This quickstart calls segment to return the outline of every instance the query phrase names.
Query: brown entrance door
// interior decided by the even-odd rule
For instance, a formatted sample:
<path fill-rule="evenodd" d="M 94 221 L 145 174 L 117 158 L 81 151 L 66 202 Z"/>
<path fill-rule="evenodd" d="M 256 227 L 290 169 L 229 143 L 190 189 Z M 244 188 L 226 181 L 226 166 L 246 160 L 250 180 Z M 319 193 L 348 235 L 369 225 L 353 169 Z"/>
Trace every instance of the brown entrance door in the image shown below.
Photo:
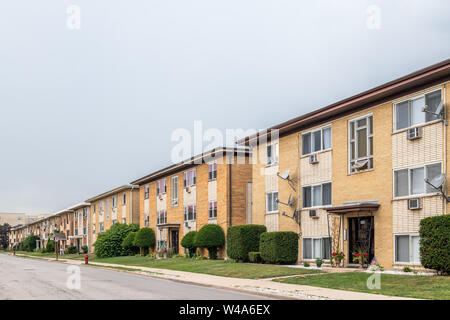
<path fill-rule="evenodd" d="M 349 226 L 349 262 L 352 263 L 354 254 L 360 247 L 364 252 L 368 252 L 368 258 L 367 263 L 370 263 L 374 256 L 374 217 L 356 217 L 354 218 L 348 218 Z"/>
<path fill-rule="evenodd" d="M 178 254 L 179 252 L 179 230 L 172 230 L 171 233 L 171 241 L 172 247 L 174 251 L 175 254 Z"/>

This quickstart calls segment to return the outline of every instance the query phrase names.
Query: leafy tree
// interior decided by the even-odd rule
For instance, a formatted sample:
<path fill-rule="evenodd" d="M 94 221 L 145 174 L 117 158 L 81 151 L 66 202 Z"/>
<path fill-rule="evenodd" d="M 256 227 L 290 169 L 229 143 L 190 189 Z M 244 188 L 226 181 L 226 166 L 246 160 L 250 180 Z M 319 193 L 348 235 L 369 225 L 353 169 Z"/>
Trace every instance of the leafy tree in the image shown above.
<path fill-rule="evenodd" d="M 36 236 L 32 233 L 24 239 L 23 244 L 23 250 L 31 252 L 32 251 L 36 248 L 36 241 L 41 239 L 38 237 L 40 236 Z"/>
<path fill-rule="evenodd" d="M 0 248 L 2 247 L 5 249 L 7 249 L 9 245 L 9 235 L 8 237 L 11 228 L 9 224 L 5 223 L 6 224 L 0 225 Z"/>
<path fill-rule="evenodd" d="M 54 240 L 48 240 L 46 248 L 46 252 L 52 253 L 50 252 L 55 252 L 55 244 Z"/>
<path fill-rule="evenodd" d="M 135 237 L 137 232 L 130 232 L 124 239 L 122 243 L 122 247 L 126 250 L 128 250 L 134 254 L 138 253 L 138 249 L 134 244 Z"/>
<path fill-rule="evenodd" d="M 95 243 L 94 244 L 95 248 L 94 253 L 99 257 L 109 257 L 130 255 L 130 250 L 122 248 L 122 243 L 125 238 L 130 232 L 136 232 L 139 228 L 137 224 L 132 224 L 128 225 L 126 224 L 116 223 L 108 230 L 106 232 L 100 233 Z"/>
<path fill-rule="evenodd" d="M 183 237 L 181 241 L 181 245 L 185 248 L 188 249 L 189 256 L 192 257 L 196 250 L 196 247 L 194 243 L 195 237 L 197 233 L 196 231 L 190 231 Z"/>
<path fill-rule="evenodd" d="M 134 243 L 135 246 L 140 248 L 140 253 L 141 255 L 146 252 L 149 248 L 153 248 L 155 245 L 155 236 L 154 231 L 150 228 L 145 227 L 141 229 L 137 232 L 135 236 Z"/>
<path fill-rule="evenodd" d="M 225 235 L 223 229 L 219 225 L 215 224 L 207 224 L 200 229 L 195 236 L 194 243 L 195 247 L 206 248 L 208 249 L 209 257 L 211 259 L 217 259 L 217 253 L 218 247 L 222 247 L 225 243 Z"/>

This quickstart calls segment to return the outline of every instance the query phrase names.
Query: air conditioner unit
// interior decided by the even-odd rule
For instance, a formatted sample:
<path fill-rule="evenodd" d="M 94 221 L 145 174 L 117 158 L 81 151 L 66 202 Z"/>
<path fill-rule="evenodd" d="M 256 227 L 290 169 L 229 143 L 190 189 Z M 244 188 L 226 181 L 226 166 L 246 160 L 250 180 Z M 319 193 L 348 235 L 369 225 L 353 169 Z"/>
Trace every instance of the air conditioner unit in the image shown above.
<path fill-rule="evenodd" d="M 413 198 L 408 200 L 408 209 L 413 210 L 422 209 L 421 202 L 420 198 Z"/>
<path fill-rule="evenodd" d="M 185 227 L 190 228 L 191 228 L 190 223 L 187 221 L 184 223 Z"/>
<path fill-rule="evenodd" d="M 161 193 L 158 195 L 159 200 L 163 200 L 163 197 Z"/>
<path fill-rule="evenodd" d="M 191 190 L 189 186 L 188 185 L 185 189 L 187 193 L 191 193 Z"/>
<path fill-rule="evenodd" d="M 319 218 L 317 215 L 317 211 L 315 210 L 309 210 L 309 216 L 312 218 Z"/>
<path fill-rule="evenodd" d="M 362 170 L 367 168 L 368 166 L 369 160 L 365 159 L 367 160 L 359 160 L 355 161 L 355 162 L 352 166 L 353 169 L 358 170 Z"/>
<path fill-rule="evenodd" d="M 318 163 L 318 161 L 317 154 L 313 154 L 312 155 L 311 154 L 309 158 L 309 162 L 310 164 L 314 164 Z"/>
<path fill-rule="evenodd" d="M 414 140 L 422 137 L 422 131 L 420 127 L 414 127 L 416 128 L 412 128 L 408 129 L 407 134 L 408 141 L 409 140 Z"/>

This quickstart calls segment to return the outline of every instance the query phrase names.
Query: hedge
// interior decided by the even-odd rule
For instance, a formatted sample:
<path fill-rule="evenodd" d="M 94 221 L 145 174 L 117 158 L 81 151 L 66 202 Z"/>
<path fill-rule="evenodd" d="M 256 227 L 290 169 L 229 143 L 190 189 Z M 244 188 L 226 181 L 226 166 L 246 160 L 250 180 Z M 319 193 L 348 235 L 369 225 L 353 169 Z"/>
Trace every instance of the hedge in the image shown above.
<path fill-rule="evenodd" d="M 194 238 L 194 243 L 195 247 L 206 248 L 208 249 L 210 259 L 217 259 L 217 248 L 222 247 L 225 243 L 225 235 L 223 229 L 219 225 L 215 224 L 207 224 L 200 229 L 197 233 Z"/>
<path fill-rule="evenodd" d="M 260 247 L 261 257 L 265 262 L 274 263 L 284 264 L 295 263 L 298 258 L 298 244 L 299 234 L 292 232 L 266 232 L 261 234 L 260 239 Z"/>
<path fill-rule="evenodd" d="M 259 252 L 250 252 L 248 253 L 249 261 L 253 263 L 258 263 L 262 262 L 261 255 L 261 253 Z"/>
<path fill-rule="evenodd" d="M 155 235 L 153 229 L 146 227 L 141 229 L 136 233 L 135 238 L 133 244 L 141 249 L 141 254 L 144 253 L 144 255 L 147 249 L 155 247 Z"/>
<path fill-rule="evenodd" d="M 263 225 L 251 225 L 245 225 L 233 226 L 228 228 L 227 237 L 227 254 L 229 258 L 241 261 L 249 261 L 249 252 L 255 252 L 259 251 L 259 247 L 260 235 L 266 231 L 266 227 Z"/>
<path fill-rule="evenodd" d="M 36 236 L 32 233 L 24 239 L 23 244 L 23 250 L 31 252 L 32 251 L 36 248 L 36 241 L 41 239 L 40 238 L 39 236 Z"/>
<path fill-rule="evenodd" d="M 440 273 L 450 273 L 450 216 L 448 215 L 429 217 L 421 220 L 419 233 L 420 235 L 420 247 L 421 263 L 425 268 L 437 270 Z"/>
<path fill-rule="evenodd" d="M 47 244 L 45 249 L 46 249 L 45 251 L 50 253 L 55 252 L 55 244 L 54 240 L 48 240 Z"/>
<path fill-rule="evenodd" d="M 195 237 L 197 233 L 196 231 L 190 231 L 183 237 L 181 241 L 181 245 L 188 250 L 189 256 L 191 256 L 192 257 L 195 252 L 195 250 L 196 248 L 194 243 Z"/>
<path fill-rule="evenodd" d="M 122 242 L 122 247 L 126 250 L 128 250 L 131 251 L 129 252 L 134 254 L 138 252 L 138 249 L 134 244 L 135 237 L 137 232 L 130 232 L 124 239 Z"/>
<path fill-rule="evenodd" d="M 129 225 L 120 223 L 116 223 L 108 230 L 99 234 L 94 246 L 95 247 L 94 252 L 97 257 L 107 257 L 124 256 L 130 254 L 130 250 L 122 248 L 122 243 L 126 236 L 131 232 L 137 231 L 140 227 L 136 224 L 131 224 Z"/>

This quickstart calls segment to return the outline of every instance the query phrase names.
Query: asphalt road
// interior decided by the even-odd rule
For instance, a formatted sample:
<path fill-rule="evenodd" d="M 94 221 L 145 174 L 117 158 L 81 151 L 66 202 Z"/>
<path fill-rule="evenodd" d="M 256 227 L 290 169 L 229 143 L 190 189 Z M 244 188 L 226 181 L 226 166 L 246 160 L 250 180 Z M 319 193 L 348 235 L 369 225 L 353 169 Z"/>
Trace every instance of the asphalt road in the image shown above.
<path fill-rule="evenodd" d="M 185 300 L 193 299 L 206 300 L 213 299 L 222 300 L 241 299 L 256 300 L 264 300 L 264 297 L 232 291 L 181 283 L 169 280 L 159 279 L 117 271 L 84 266 L 71 266 L 67 264 L 11 256 L 4 254 L 0 254 L 0 300 L 11 299 L 44 299 L 79 300 L 104 299 L 108 300 L 117 299 L 153 299 L 160 300 L 164 299 Z"/>

